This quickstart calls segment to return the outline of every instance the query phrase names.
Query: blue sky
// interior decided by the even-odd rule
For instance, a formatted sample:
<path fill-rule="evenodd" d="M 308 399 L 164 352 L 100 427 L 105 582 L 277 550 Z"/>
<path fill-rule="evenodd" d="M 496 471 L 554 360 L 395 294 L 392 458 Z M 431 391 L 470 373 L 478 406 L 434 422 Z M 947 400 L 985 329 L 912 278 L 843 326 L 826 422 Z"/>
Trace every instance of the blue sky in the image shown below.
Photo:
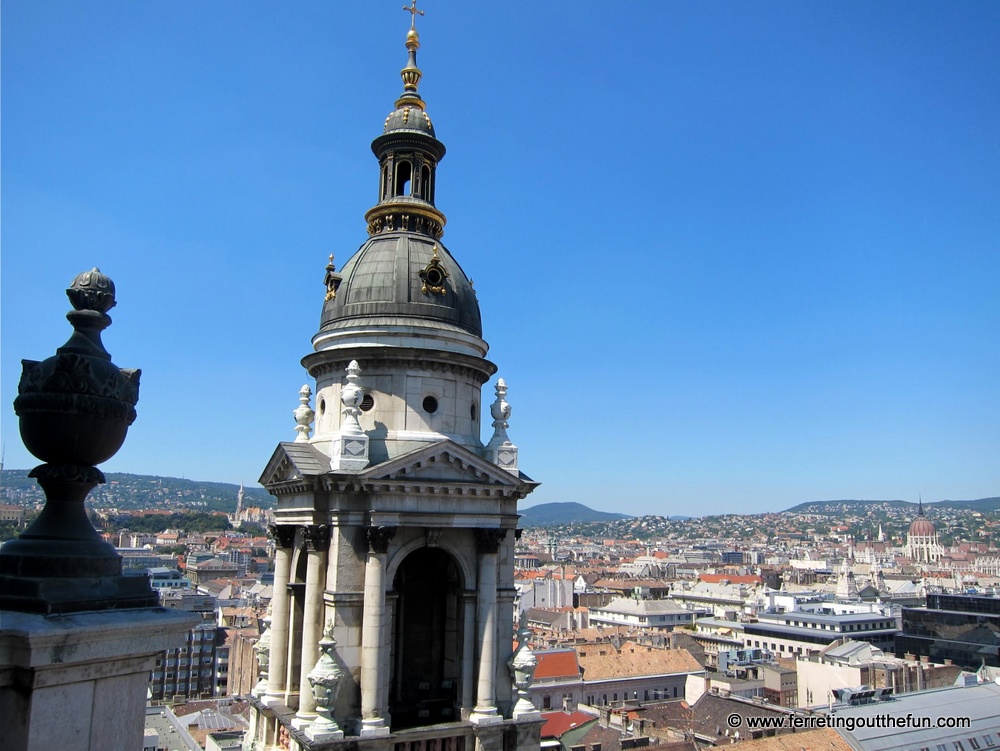
<path fill-rule="evenodd" d="M 801 501 L 834 498 L 956 499 L 1000 495 L 1000 3 L 778 2 L 482 3 L 426 0 L 420 30 L 421 93 L 448 153 L 438 171 L 437 205 L 449 217 L 444 242 L 476 283 L 492 358 L 510 387 L 511 433 L 524 471 L 543 483 L 530 502 L 569 501 L 633 513 L 694 514 L 780 510 Z M 12 407 L 22 358 L 43 359 L 69 336 L 64 289 L 77 272 L 98 266 L 117 283 L 119 303 L 104 339 L 118 366 L 143 368 L 139 416 L 122 451 L 103 469 L 254 483 L 277 442 L 294 438 L 293 411 L 323 299 L 324 266 L 333 252 L 339 268 L 366 238 L 363 214 L 376 200 L 377 164 L 369 148 L 399 92 L 408 18 L 400 0 L 317 2 L 66 2 L 6 0 L 2 12 L 2 428 L 7 468 L 35 466 L 19 441 Z"/>

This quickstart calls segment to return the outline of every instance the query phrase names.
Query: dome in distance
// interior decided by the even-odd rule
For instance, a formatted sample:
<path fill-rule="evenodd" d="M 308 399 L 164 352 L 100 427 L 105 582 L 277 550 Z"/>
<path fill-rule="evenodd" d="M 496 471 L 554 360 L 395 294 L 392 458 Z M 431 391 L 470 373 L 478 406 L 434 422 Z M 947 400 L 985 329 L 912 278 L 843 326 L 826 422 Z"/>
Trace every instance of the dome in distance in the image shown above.
<path fill-rule="evenodd" d="M 924 516 L 921 515 L 911 523 L 909 530 L 909 535 L 913 536 L 928 537 L 935 535 L 935 527 L 933 523 Z"/>

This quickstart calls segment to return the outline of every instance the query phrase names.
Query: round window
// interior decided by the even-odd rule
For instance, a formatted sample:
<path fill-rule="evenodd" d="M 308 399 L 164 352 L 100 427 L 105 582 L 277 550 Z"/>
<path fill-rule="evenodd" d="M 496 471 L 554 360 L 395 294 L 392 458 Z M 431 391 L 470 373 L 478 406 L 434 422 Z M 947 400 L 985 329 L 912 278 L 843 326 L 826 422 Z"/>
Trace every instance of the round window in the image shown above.
<path fill-rule="evenodd" d="M 426 396 L 423 401 L 422 405 L 425 412 L 432 414 L 436 412 L 438 408 L 438 400 L 433 396 Z"/>
<path fill-rule="evenodd" d="M 359 406 L 360 410 L 364 412 L 368 412 L 373 408 L 375 403 L 373 397 L 369 394 L 365 394 Z"/>
<path fill-rule="evenodd" d="M 426 280 L 427 284 L 434 287 L 438 287 L 442 286 L 444 279 L 443 275 L 440 269 L 436 268 L 429 268 L 426 273 Z"/>

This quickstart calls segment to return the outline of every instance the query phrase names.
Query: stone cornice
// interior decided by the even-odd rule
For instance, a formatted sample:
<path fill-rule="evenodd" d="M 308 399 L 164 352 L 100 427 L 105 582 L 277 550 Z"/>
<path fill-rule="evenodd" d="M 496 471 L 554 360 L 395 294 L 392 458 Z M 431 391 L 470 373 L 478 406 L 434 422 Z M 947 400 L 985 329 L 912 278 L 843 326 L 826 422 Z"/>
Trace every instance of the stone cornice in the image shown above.
<path fill-rule="evenodd" d="M 370 348 L 356 347 L 346 347 L 341 349 L 319 351 L 306 356 L 300 361 L 311 377 L 317 378 L 334 373 L 338 380 L 351 360 L 362 362 L 366 371 L 376 372 L 385 369 L 416 369 L 438 372 L 455 373 L 463 377 L 473 379 L 482 385 L 498 370 L 491 361 L 463 354 L 444 351 L 402 347 L 395 348 L 379 348 L 376 354 Z"/>

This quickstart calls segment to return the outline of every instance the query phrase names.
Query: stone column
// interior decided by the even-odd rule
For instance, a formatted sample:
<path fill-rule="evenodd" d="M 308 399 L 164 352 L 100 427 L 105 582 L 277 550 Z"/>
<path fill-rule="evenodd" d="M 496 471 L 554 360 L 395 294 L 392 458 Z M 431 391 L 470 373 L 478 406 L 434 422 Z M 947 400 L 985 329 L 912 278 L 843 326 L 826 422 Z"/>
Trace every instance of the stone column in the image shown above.
<path fill-rule="evenodd" d="M 383 703 L 385 692 L 382 679 L 383 662 L 387 658 L 383 643 L 385 611 L 385 570 L 388 546 L 395 532 L 395 527 L 372 527 L 367 530 L 369 549 L 365 574 L 361 661 L 361 704 L 362 722 L 360 730 L 360 736 L 388 735 L 389 729 L 385 723 Z"/>
<path fill-rule="evenodd" d="M 289 594 L 288 589 L 290 566 L 295 529 L 291 526 L 283 525 L 270 525 L 269 530 L 276 543 L 274 583 L 272 587 L 269 666 L 267 690 L 265 696 L 261 700 L 267 707 L 284 703 L 285 683 L 289 627 Z"/>
<path fill-rule="evenodd" d="M 462 678 L 461 710 L 463 719 L 467 719 L 473 709 L 475 697 L 475 689 L 474 678 L 475 674 L 476 618 L 476 591 L 468 590 L 462 596 L 464 624 L 463 637 Z"/>
<path fill-rule="evenodd" d="M 478 724 L 489 724 L 503 721 L 495 705 L 497 661 L 497 570 L 499 546 L 507 531 L 501 529 L 476 529 L 476 538 L 478 553 L 477 609 L 478 633 L 480 648 L 476 706 L 469 720 Z"/>
<path fill-rule="evenodd" d="M 323 602 L 323 598 L 326 550 L 329 542 L 329 528 L 325 525 L 309 525 L 304 528 L 305 549 L 307 556 L 306 583 L 304 601 L 299 686 L 299 707 L 293 724 L 298 730 L 314 721 L 317 717 L 315 699 L 309 687 L 308 676 L 319 656 L 319 642 L 321 634 L 325 606 Z"/>
<path fill-rule="evenodd" d="M 293 708 L 298 708 L 298 695 L 299 691 L 298 678 L 300 670 L 299 659 L 301 652 L 301 626 L 303 615 L 304 583 L 295 582 L 288 585 L 289 604 L 287 649 L 286 653 L 286 665 L 284 693 L 284 705 Z"/>

